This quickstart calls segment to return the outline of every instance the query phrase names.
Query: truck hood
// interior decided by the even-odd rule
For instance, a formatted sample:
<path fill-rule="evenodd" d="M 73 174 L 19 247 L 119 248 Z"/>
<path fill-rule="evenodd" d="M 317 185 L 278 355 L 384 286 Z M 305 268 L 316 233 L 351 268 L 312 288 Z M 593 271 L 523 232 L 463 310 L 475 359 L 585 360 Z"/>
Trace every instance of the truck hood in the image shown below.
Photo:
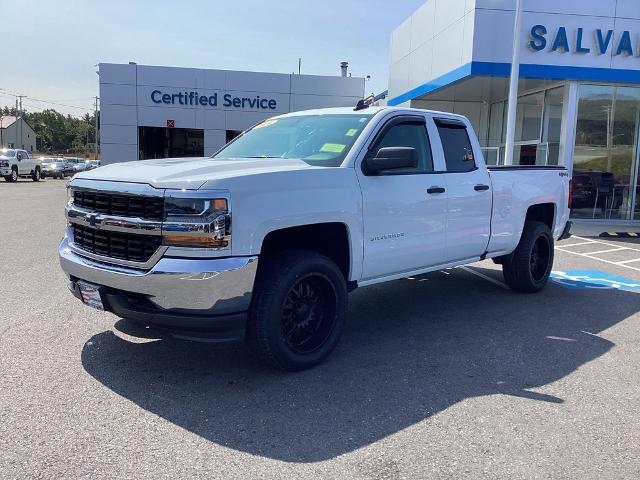
<path fill-rule="evenodd" d="M 208 181 L 243 176 L 277 172 L 310 169 L 321 169 L 326 167 L 312 166 L 302 160 L 294 159 L 269 159 L 265 158 L 251 159 L 220 159 L 206 157 L 202 158 L 174 158 L 138 161 L 111 164 L 92 170 L 78 173 L 72 178 L 77 179 L 111 181 L 148 184 L 157 188 L 162 188 L 196 190 Z"/>

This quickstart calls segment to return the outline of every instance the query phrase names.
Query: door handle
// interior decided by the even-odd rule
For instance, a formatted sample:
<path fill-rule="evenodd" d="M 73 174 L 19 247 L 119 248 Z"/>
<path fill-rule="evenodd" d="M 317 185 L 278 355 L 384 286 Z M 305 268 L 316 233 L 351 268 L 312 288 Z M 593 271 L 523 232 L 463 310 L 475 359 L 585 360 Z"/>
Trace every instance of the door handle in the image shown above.
<path fill-rule="evenodd" d="M 474 188 L 475 191 L 485 191 L 490 189 L 489 185 L 479 184 L 480 185 L 475 185 Z"/>
<path fill-rule="evenodd" d="M 443 193 L 445 192 L 445 188 L 441 187 L 433 186 L 427 189 L 427 193 L 430 194 Z"/>

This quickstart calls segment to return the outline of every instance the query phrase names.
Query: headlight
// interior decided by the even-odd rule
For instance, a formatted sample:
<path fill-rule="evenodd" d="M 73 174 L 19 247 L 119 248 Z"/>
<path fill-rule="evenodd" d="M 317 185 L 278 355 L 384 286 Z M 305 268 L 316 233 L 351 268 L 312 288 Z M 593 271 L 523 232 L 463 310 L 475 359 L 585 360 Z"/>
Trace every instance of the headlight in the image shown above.
<path fill-rule="evenodd" d="M 222 249 L 230 248 L 231 234 L 231 219 L 228 198 L 216 197 L 220 192 L 181 192 L 169 192 L 165 198 L 165 216 L 162 228 L 163 232 L 163 245 L 181 247 Z"/>

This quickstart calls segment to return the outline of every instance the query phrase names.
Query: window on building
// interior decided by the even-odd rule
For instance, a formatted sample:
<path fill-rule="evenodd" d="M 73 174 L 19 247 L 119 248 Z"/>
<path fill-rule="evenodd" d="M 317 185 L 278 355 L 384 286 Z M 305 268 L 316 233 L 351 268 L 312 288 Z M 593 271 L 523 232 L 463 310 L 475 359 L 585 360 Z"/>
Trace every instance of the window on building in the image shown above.
<path fill-rule="evenodd" d="M 544 112 L 542 138 L 542 144 L 540 150 L 541 154 L 535 164 L 544 165 L 558 165 L 561 134 L 562 116 L 564 97 L 564 92 L 562 87 L 545 91 Z"/>
<path fill-rule="evenodd" d="M 560 140 L 564 97 L 564 87 L 559 87 L 518 97 L 516 120 L 514 158 L 514 165 L 557 165 L 559 161 Z M 490 105 L 486 146 L 482 149 L 487 158 L 487 164 L 503 164 L 505 157 L 507 102 L 497 102 Z"/>
<path fill-rule="evenodd" d="M 239 130 L 226 130 L 225 135 L 225 142 L 228 143 L 237 137 L 243 132 Z"/>
<path fill-rule="evenodd" d="M 624 220 L 640 218 L 637 195 L 638 187 L 638 133 L 640 129 L 640 87 L 620 87 L 597 85 L 580 85 L 573 168 L 572 217 L 577 218 L 604 219 L 620 219 Z"/>
<path fill-rule="evenodd" d="M 199 129 L 169 128 L 138 126 L 139 144 L 139 159 L 148 159 L 178 157 L 199 157 L 204 156 L 204 131 Z"/>
<path fill-rule="evenodd" d="M 516 118 L 515 141 L 531 143 L 540 141 L 541 135 L 541 129 L 544 100 L 544 93 L 534 93 L 536 94 L 527 95 L 519 97 L 516 112 Z"/>

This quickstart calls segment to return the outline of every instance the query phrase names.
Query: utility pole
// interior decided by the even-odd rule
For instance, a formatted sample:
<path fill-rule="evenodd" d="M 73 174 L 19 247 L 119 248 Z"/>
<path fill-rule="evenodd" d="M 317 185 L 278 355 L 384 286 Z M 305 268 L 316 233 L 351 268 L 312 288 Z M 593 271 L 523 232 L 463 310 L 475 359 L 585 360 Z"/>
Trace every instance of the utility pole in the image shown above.
<path fill-rule="evenodd" d="M 94 112 L 95 130 L 95 152 L 94 159 L 97 160 L 98 158 L 98 137 L 99 139 L 98 130 L 98 101 L 99 97 L 95 95 L 95 108 Z"/>
<path fill-rule="evenodd" d="M 24 119 L 21 117 L 23 116 L 22 109 L 22 98 L 27 97 L 24 95 L 17 95 L 16 100 L 19 104 L 19 108 L 17 114 L 17 116 L 20 120 L 20 138 L 19 142 L 20 148 L 24 149 L 23 134 L 23 125 Z"/>
<path fill-rule="evenodd" d="M 520 35 L 521 29 L 521 0 L 516 0 L 515 20 L 514 25 L 513 50 L 509 87 L 508 105 L 506 134 L 505 165 L 513 165 L 513 159 L 515 144 L 515 127 L 518 96 L 519 64 L 520 45 L 521 41 Z"/>

